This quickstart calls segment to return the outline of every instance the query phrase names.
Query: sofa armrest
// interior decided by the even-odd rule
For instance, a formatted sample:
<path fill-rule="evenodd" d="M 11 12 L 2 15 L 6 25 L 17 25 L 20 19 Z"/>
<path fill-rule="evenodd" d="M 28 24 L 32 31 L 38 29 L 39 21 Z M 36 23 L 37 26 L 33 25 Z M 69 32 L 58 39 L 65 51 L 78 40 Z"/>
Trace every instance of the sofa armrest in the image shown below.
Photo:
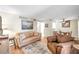
<path fill-rule="evenodd" d="M 75 37 L 71 37 L 71 41 L 74 41 Z"/>
<path fill-rule="evenodd" d="M 20 41 L 20 39 L 19 41 L 20 37 L 19 34 L 16 34 L 15 37 L 15 43 L 17 47 L 19 47 Z"/>
<path fill-rule="evenodd" d="M 60 54 L 63 47 L 61 46 L 63 45 L 58 45 L 58 43 L 54 42 L 51 42 L 47 43 L 47 46 L 50 51 L 54 54 Z"/>

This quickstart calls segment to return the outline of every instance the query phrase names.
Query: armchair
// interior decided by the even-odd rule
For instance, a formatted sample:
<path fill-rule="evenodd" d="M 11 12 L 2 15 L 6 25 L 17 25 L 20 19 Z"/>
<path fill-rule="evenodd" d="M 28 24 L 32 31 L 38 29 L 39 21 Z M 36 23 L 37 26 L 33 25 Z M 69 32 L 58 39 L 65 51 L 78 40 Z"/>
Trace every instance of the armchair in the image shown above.
<path fill-rule="evenodd" d="M 50 51 L 55 54 L 61 54 L 59 53 L 63 54 L 67 54 L 70 53 L 71 47 L 72 43 L 73 45 L 74 36 L 73 38 L 69 32 L 66 33 L 64 32 L 61 33 L 55 32 L 53 36 L 51 36 L 47 37 L 47 45 Z"/>

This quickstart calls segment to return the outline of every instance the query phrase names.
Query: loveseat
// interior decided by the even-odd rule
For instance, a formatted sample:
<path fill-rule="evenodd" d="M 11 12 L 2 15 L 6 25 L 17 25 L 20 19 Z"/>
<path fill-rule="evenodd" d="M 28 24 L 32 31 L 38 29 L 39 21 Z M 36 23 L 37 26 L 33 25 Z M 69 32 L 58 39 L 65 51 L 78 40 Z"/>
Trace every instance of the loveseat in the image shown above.
<path fill-rule="evenodd" d="M 20 48 L 21 47 L 25 46 L 36 41 L 41 40 L 41 34 L 37 32 L 30 31 L 28 32 L 16 33 L 15 38 L 16 46 Z"/>
<path fill-rule="evenodd" d="M 48 36 L 47 39 L 47 45 L 50 51 L 54 54 L 70 54 L 71 50 L 71 47 L 74 41 L 74 37 L 72 37 L 71 32 L 63 32 L 59 31 L 61 32 L 54 32 L 52 36 Z"/>

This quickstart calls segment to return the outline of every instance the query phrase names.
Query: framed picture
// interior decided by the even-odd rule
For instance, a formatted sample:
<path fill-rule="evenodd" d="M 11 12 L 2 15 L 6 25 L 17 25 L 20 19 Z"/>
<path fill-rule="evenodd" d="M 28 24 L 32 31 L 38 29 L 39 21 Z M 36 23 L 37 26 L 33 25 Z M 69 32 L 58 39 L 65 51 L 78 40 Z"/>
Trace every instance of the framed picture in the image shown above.
<path fill-rule="evenodd" d="M 45 24 L 45 28 L 48 28 L 48 24 Z"/>
<path fill-rule="evenodd" d="M 66 21 L 65 20 L 62 24 L 62 27 L 70 27 L 70 20 Z"/>
<path fill-rule="evenodd" d="M 33 28 L 33 21 L 21 20 L 21 26 L 22 30 L 34 29 Z"/>

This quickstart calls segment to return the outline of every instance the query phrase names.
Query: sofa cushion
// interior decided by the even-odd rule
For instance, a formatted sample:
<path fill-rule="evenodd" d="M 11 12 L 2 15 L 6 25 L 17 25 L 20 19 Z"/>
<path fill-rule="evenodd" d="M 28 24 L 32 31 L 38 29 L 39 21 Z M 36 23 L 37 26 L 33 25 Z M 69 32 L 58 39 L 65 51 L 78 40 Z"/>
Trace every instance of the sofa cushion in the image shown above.
<path fill-rule="evenodd" d="M 36 37 L 30 37 L 23 40 L 23 42 L 31 42 L 32 41 L 39 40 L 38 37 L 34 36 Z"/>
<path fill-rule="evenodd" d="M 70 42 L 60 43 L 57 45 L 61 45 L 63 47 L 61 51 L 61 54 L 70 54 L 71 50 L 71 47 L 74 42 L 72 41 L 68 41 Z"/>
<path fill-rule="evenodd" d="M 33 32 L 26 32 L 24 33 L 26 37 L 27 38 L 32 37 L 33 36 Z"/>
<path fill-rule="evenodd" d="M 30 37 L 29 33 L 25 33 L 23 34 L 27 37 L 26 38 Z"/>
<path fill-rule="evenodd" d="M 25 39 L 27 37 L 23 34 L 25 33 L 20 33 L 20 37 L 19 35 L 20 39 L 19 37 L 20 41 L 21 41 Z"/>
<path fill-rule="evenodd" d="M 21 47 L 25 46 L 34 42 L 38 41 L 39 39 L 36 38 L 38 37 L 31 37 L 24 39 L 21 44 Z"/>
<path fill-rule="evenodd" d="M 66 42 L 71 41 L 71 38 L 70 38 L 66 36 L 67 37 L 63 36 L 61 37 L 59 37 L 57 38 L 59 43 L 63 43 Z"/>
<path fill-rule="evenodd" d="M 70 40 L 71 37 L 67 35 L 64 35 L 65 39 L 70 41 L 71 39 Z"/>
<path fill-rule="evenodd" d="M 57 40 L 60 44 L 61 43 L 67 42 L 73 40 L 72 36 L 71 38 L 71 33 L 67 32 L 61 32 L 61 34 L 58 34 L 57 32 Z"/>
<path fill-rule="evenodd" d="M 29 32 L 30 37 L 34 36 L 34 32 Z"/>
<path fill-rule="evenodd" d="M 34 32 L 34 36 L 38 36 L 39 34 L 40 33 Z"/>
<path fill-rule="evenodd" d="M 48 42 L 55 42 L 56 40 L 56 36 L 51 36 L 47 37 Z"/>
<path fill-rule="evenodd" d="M 57 40 L 60 44 L 61 43 L 66 42 L 66 41 L 65 37 L 59 37 L 58 35 Z"/>

